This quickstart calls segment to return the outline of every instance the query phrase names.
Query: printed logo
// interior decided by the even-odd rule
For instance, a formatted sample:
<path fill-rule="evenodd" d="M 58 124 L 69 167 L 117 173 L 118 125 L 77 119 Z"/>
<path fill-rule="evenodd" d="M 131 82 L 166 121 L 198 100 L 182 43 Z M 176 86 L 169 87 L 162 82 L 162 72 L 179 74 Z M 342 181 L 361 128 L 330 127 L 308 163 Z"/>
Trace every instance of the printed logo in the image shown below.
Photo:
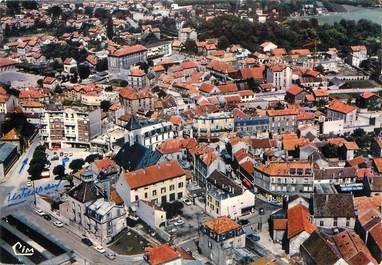
<path fill-rule="evenodd" d="M 30 256 L 34 255 L 34 249 L 33 247 L 29 248 L 28 246 L 21 244 L 23 243 L 17 242 L 16 244 L 12 246 L 12 248 L 14 252 L 15 255 L 22 256 Z"/>

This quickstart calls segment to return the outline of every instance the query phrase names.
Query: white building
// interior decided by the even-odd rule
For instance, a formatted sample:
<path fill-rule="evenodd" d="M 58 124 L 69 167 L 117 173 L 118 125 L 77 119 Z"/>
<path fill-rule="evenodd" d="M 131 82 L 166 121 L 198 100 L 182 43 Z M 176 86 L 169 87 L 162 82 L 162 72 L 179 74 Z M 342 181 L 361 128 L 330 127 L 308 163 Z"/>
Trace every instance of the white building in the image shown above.
<path fill-rule="evenodd" d="M 230 132 L 234 131 L 234 118 L 231 112 L 219 112 L 217 113 L 211 113 L 195 117 L 194 119 L 193 128 L 194 137 L 196 138 L 203 139 L 209 141 L 218 139 L 222 133 L 226 132 Z"/>
<path fill-rule="evenodd" d="M 168 139 L 172 139 L 174 136 L 173 123 L 165 121 L 163 122 L 150 120 L 142 118 L 138 119 L 133 114 L 125 127 L 125 141 L 132 145 L 136 142 L 153 150 L 158 146 L 164 141 Z"/>
<path fill-rule="evenodd" d="M 344 127 L 349 127 L 357 124 L 357 112 L 358 108 L 354 106 L 346 104 L 340 101 L 336 100 L 332 100 L 328 106 L 327 107 L 327 112 L 326 116 L 328 120 L 332 121 L 333 120 L 343 120 L 344 122 Z"/>
<path fill-rule="evenodd" d="M 278 90 L 286 90 L 291 86 L 292 82 L 292 70 L 289 66 L 283 65 L 275 65 L 268 68 L 266 73 L 266 77 L 267 83 L 268 83 L 272 84 L 275 89 Z"/>
<path fill-rule="evenodd" d="M 127 70 L 133 65 L 142 62 L 146 62 L 147 60 L 147 50 L 144 46 L 140 45 L 135 45 L 131 46 L 124 46 L 118 49 L 112 53 L 108 55 L 108 67 L 109 71 L 115 72 L 119 72 L 124 69 Z"/>
<path fill-rule="evenodd" d="M 367 50 L 366 46 L 362 45 L 358 45 L 360 46 L 351 46 L 351 52 L 348 57 L 348 63 L 356 67 L 359 67 L 362 62 L 368 59 Z"/>
<path fill-rule="evenodd" d="M 121 174 L 116 184 L 116 189 L 118 193 L 124 201 L 127 206 L 135 204 L 140 200 L 145 200 L 157 205 L 160 205 L 165 202 L 169 202 L 181 199 L 186 195 L 187 191 L 186 186 L 189 178 L 186 171 L 182 169 L 177 161 L 170 161 L 131 172 Z"/>
<path fill-rule="evenodd" d="M 186 28 L 184 28 L 180 29 L 178 36 L 180 41 L 183 43 L 184 43 L 188 40 L 198 41 L 197 40 L 197 33 L 195 29 L 188 27 Z"/>
<path fill-rule="evenodd" d="M 41 131 L 42 140 L 50 146 L 48 147 L 57 147 L 61 148 L 66 146 L 69 147 L 85 147 L 90 145 L 89 141 L 100 134 L 101 134 L 101 110 L 98 108 L 94 109 L 80 108 L 69 108 L 65 109 L 61 108 L 51 108 L 42 113 L 41 124 Z"/>

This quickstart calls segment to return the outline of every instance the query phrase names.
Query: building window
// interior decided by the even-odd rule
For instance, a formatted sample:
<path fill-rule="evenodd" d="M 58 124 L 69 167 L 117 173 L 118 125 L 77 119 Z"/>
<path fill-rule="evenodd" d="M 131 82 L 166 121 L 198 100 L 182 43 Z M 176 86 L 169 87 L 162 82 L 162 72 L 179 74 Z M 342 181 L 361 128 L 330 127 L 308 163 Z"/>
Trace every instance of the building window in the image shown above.
<path fill-rule="evenodd" d="M 170 185 L 170 191 L 174 190 L 175 188 L 175 186 L 174 185 Z"/>
<path fill-rule="evenodd" d="M 323 227 L 324 226 L 324 222 L 322 221 L 320 221 L 320 226 Z"/>
<path fill-rule="evenodd" d="M 164 187 L 165 188 L 161 188 L 161 192 L 162 194 L 166 192 L 166 188 Z"/>
<path fill-rule="evenodd" d="M 152 192 L 152 196 L 156 196 L 157 195 L 156 190 L 153 190 Z"/>
<path fill-rule="evenodd" d="M 183 188 L 183 182 L 179 182 L 181 183 L 178 183 L 178 188 Z"/>
<path fill-rule="evenodd" d="M 148 193 L 146 191 L 144 194 L 144 198 L 147 198 L 148 197 Z"/>
<path fill-rule="evenodd" d="M 179 192 L 178 195 L 178 199 L 181 199 L 182 197 L 182 192 Z"/>

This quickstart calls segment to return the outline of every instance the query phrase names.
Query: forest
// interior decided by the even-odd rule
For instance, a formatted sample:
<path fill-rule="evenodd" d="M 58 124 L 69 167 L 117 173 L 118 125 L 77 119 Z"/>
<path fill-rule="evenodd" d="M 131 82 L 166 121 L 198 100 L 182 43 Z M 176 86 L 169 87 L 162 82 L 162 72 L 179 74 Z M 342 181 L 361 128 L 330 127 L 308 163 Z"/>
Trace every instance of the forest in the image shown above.
<path fill-rule="evenodd" d="M 334 47 L 345 54 L 351 45 L 366 45 L 371 53 L 374 54 L 380 46 L 381 27 L 373 22 L 363 19 L 356 22 L 352 20 L 341 20 L 339 23 L 319 25 L 317 19 L 305 20 L 298 21 L 292 20 L 280 23 L 270 21 L 265 23 L 250 22 L 249 20 L 230 15 L 223 15 L 210 20 L 202 22 L 197 25 L 198 39 L 203 40 L 210 38 L 219 38 L 223 43 L 230 44 L 240 44 L 244 47 L 252 51 L 258 50 L 260 44 L 265 41 L 272 41 L 280 47 L 284 47 L 288 50 L 298 48 L 303 48 L 307 41 L 315 39 L 320 39 L 319 50 L 323 50 Z"/>

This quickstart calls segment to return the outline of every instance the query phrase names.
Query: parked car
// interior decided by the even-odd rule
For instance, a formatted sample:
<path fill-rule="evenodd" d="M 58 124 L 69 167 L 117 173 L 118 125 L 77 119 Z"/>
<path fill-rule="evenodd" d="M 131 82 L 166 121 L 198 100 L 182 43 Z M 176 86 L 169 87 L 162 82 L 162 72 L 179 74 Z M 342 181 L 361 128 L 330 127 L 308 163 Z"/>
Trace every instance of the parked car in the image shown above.
<path fill-rule="evenodd" d="M 44 214 L 43 217 L 44 219 L 50 221 L 52 219 L 50 215 L 46 214 Z"/>
<path fill-rule="evenodd" d="M 259 241 L 260 239 L 260 237 L 254 234 L 251 234 L 246 237 L 252 241 Z"/>
<path fill-rule="evenodd" d="M 104 253 L 107 251 L 101 246 L 97 246 L 95 247 L 96 251 L 98 251 L 100 253 Z"/>
<path fill-rule="evenodd" d="M 26 187 L 31 187 L 32 186 L 32 182 L 31 181 L 27 181 L 26 185 L 28 186 Z"/>
<path fill-rule="evenodd" d="M 246 225 L 250 222 L 246 219 L 242 219 L 237 222 L 241 225 Z"/>
<path fill-rule="evenodd" d="M 51 160 L 52 161 L 54 161 L 59 160 L 59 156 L 56 155 L 52 157 Z"/>
<path fill-rule="evenodd" d="M 60 221 L 55 221 L 53 224 L 57 227 L 63 227 L 63 223 Z"/>
<path fill-rule="evenodd" d="M 264 208 L 260 208 L 259 210 L 259 214 L 262 215 L 264 215 L 265 211 L 264 212 Z"/>
<path fill-rule="evenodd" d="M 183 225 L 185 223 L 184 220 L 180 219 L 178 220 L 174 223 L 174 224 L 178 226 Z"/>
<path fill-rule="evenodd" d="M 36 209 L 35 212 L 36 213 L 41 216 L 45 215 L 46 213 L 40 209 Z"/>
<path fill-rule="evenodd" d="M 191 200 L 186 198 L 187 199 L 183 199 L 184 204 L 188 206 L 192 205 L 192 201 Z"/>
<path fill-rule="evenodd" d="M 82 237 L 81 242 L 88 246 L 93 246 L 93 243 L 87 238 L 83 238 Z"/>
<path fill-rule="evenodd" d="M 108 252 L 105 254 L 105 258 L 106 257 L 111 260 L 112 260 L 116 259 L 116 255 L 114 253 Z"/>

